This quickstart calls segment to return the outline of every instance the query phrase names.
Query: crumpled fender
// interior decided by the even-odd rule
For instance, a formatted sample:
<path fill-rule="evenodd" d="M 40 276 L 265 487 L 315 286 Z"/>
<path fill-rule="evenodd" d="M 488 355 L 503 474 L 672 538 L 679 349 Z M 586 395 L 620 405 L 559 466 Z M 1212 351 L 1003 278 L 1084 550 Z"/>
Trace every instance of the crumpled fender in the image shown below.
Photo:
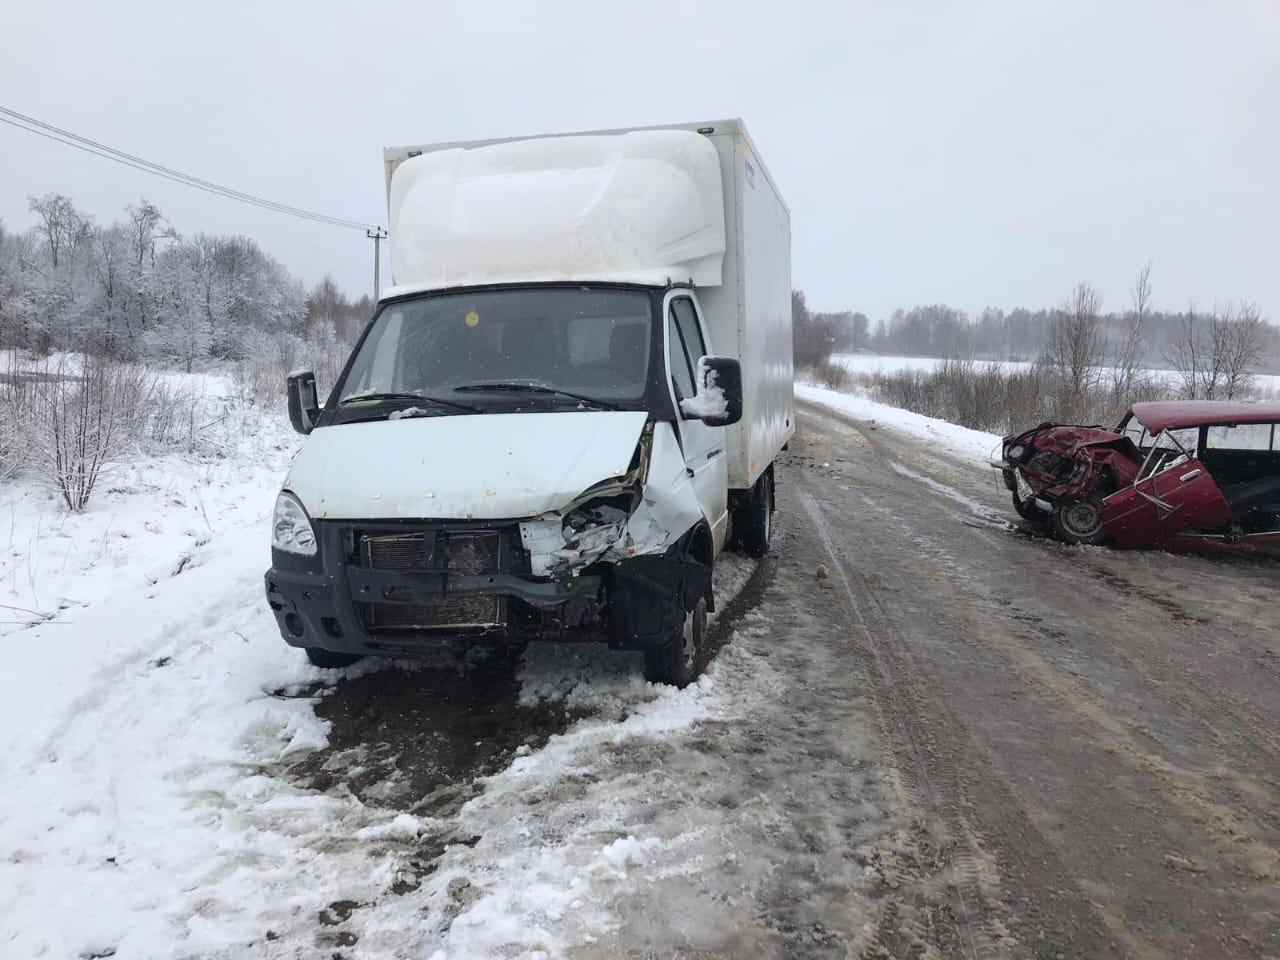
<path fill-rule="evenodd" d="M 638 556 L 661 555 L 704 518 L 672 424 L 659 421 L 653 425 L 645 476 L 635 478 L 641 484 L 640 501 L 630 516 L 590 528 L 569 542 L 564 535 L 564 519 L 582 499 L 578 498 L 561 509 L 548 512 L 520 524 L 522 543 L 530 553 L 531 573 L 536 576 L 575 576 L 584 568 L 598 561 L 620 561 Z"/>

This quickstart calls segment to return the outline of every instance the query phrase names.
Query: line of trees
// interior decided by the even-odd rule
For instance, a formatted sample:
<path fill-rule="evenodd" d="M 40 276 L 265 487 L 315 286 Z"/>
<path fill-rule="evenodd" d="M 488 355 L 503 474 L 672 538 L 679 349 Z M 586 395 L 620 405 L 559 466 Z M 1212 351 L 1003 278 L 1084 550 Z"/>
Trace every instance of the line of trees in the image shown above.
<path fill-rule="evenodd" d="M 0 222 L 0 345 L 42 353 L 67 349 L 128 360 L 158 360 L 190 370 L 212 360 L 237 360 L 279 350 L 282 341 L 350 340 L 372 308 L 368 296 L 352 302 L 327 278 L 310 292 L 250 237 L 198 233 L 187 238 L 178 233 L 154 204 L 142 199 L 111 224 L 98 224 L 63 194 L 29 198 L 36 225 L 25 231 L 8 231 Z"/>
<path fill-rule="evenodd" d="M 872 326 L 861 313 L 822 313 L 808 310 L 803 291 L 793 291 L 796 366 L 819 367 L 835 354 L 859 351 L 945 359 L 1026 361 L 1055 370 L 1068 396 L 1097 396 L 1103 387 L 1116 398 L 1132 395 L 1148 369 L 1172 369 L 1175 392 L 1189 399 L 1218 399 L 1236 397 L 1247 391 L 1255 373 L 1267 366 L 1280 370 L 1280 331 L 1266 321 L 1255 303 L 1229 303 L 1204 312 L 1193 305 L 1181 313 L 1155 310 L 1150 263 L 1137 274 L 1126 309 L 1104 313 L 1102 296 L 1088 283 L 1080 283 L 1061 306 L 1054 309 L 1001 311 L 990 307 L 975 318 L 943 304 L 899 310 Z"/>

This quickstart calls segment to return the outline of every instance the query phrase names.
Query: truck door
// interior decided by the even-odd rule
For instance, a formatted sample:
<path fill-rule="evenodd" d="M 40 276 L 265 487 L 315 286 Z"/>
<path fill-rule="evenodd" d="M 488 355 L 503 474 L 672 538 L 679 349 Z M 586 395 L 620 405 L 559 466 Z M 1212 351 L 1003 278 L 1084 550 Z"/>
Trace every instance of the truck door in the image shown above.
<path fill-rule="evenodd" d="M 727 459 L 723 427 L 711 427 L 699 420 L 679 418 L 676 425 L 686 465 L 691 474 L 694 490 L 704 515 L 711 525 L 716 550 L 722 548 L 727 530 Z M 678 417 L 681 400 L 692 397 L 696 391 L 694 378 L 698 359 L 709 354 L 696 300 L 689 294 L 676 292 L 668 295 L 666 331 L 668 374 Z"/>
<path fill-rule="evenodd" d="M 1104 503 L 1101 517 L 1104 527 L 1119 547 L 1140 548 L 1160 545 L 1179 533 L 1194 529 L 1214 527 L 1226 522 L 1230 515 L 1230 509 L 1216 483 L 1198 459 L 1182 450 L 1159 446 L 1163 436 L 1151 450 L 1135 483 L 1109 496 Z"/>

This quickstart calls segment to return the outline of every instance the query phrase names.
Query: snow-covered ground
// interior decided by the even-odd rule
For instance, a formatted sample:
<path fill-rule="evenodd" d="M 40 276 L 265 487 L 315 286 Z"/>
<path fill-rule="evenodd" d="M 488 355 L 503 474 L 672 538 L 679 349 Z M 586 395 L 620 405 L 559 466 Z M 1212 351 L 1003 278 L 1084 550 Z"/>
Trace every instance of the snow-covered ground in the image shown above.
<path fill-rule="evenodd" d="M 931 371 L 945 361 L 935 358 L 864 354 L 836 354 L 832 360 L 856 375 L 889 374 L 905 370 Z M 1280 394 L 1280 374 L 1260 374 L 1255 378 L 1254 389 L 1261 393 Z M 977 361 L 981 365 L 998 367 L 1003 370 L 1027 370 L 1033 365 L 1027 361 Z M 1172 370 L 1154 368 L 1150 373 L 1168 382 L 1172 382 L 1176 376 Z"/>
<path fill-rule="evenodd" d="M 961 458 L 985 466 L 994 457 L 998 457 L 1001 437 L 925 416 L 872 400 L 857 388 L 852 392 L 837 391 L 815 384 L 797 382 L 795 389 L 797 398 L 822 405 L 841 413 L 877 424 L 926 441 L 931 445 L 947 450 Z"/>
<path fill-rule="evenodd" d="M 267 416 L 238 400 L 230 380 L 225 376 L 165 374 L 163 378 L 182 387 L 194 406 L 190 432 L 181 441 L 135 450 L 105 468 L 86 512 L 69 514 L 56 490 L 27 473 L 0 486 L 0 636 L 42 621 L 69 628 L 80 621 L 80 613 L 123 591 L 146 588 L 203 562 L 204 548 L 217 536 L 262 520 L 272 508 L 279 481 L 299 439 L 278 416 Z"/>
<path fill-rule="evenodd" d="M 548 711 L 560 718 L 550 741 L 518 748 L 456 803 L 431 812 L 384 787 L 385 800 L 296 774 L 310 762 L 354 776 L 369 751 L 327 752 L 332 726 L 319 708 L 342 688 L 334 672 L 317 670 L 281 641 L 262 594 L 271 505 L 297 440 L 279 415 L 263 415 L 235 400 L 228 380 L 195 377 L 210 422 L 196 447 L 142 453 L 111 470 L 87 513 L 69 516 L 51 494 L 26 477 L 0 491 L 6 688 L 0 708 L 0 950 L 1 958 L 319 956 L 356 942 L 356 957 L 560 956 L 613 930 L 634 886 L 666 871 L 682 872 L 700 848 L 698 830 L 635 822 L 629 812 L 650 787 L 624 778 L 605 791 L 590 788 L 618 744 L 660 739 L 709 719 L 729 720 L 770 692 L 770 671 L 730 645 L 698 684 L 683 692 L 643 682 L 634 658 L 591 647 L 532 645 L 519 674 L 515 708 Z M 754 567 L 739 557 L 717 565 L 717 593 L 722 602 L 740 589 Z M 343 673 L 351 679 L 414 674 L 420 665 L 362 663 Z M 439 855 L 423 868 L 424 849 Z"/>

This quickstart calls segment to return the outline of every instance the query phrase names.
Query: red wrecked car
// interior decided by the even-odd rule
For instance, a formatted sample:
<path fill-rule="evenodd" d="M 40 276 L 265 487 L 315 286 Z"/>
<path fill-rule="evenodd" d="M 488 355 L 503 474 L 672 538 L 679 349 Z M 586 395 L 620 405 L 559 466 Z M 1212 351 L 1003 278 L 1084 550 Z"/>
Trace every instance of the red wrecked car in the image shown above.
<path fill-rule="evenodd" d="M 1071 544 L 1111 544 L 1124 549 L 1159 548 L 1178 550 L 1280 552 L 1280 405 L 1214 401 L 1167 401 L 1135 403 L 1114 431 L 1100 427 L 1046 423 L 1003 440 L 1003 461 L 996 463 L 1020 516 L 1033 521 L 1047 521 L 1060 539 Z"/>

